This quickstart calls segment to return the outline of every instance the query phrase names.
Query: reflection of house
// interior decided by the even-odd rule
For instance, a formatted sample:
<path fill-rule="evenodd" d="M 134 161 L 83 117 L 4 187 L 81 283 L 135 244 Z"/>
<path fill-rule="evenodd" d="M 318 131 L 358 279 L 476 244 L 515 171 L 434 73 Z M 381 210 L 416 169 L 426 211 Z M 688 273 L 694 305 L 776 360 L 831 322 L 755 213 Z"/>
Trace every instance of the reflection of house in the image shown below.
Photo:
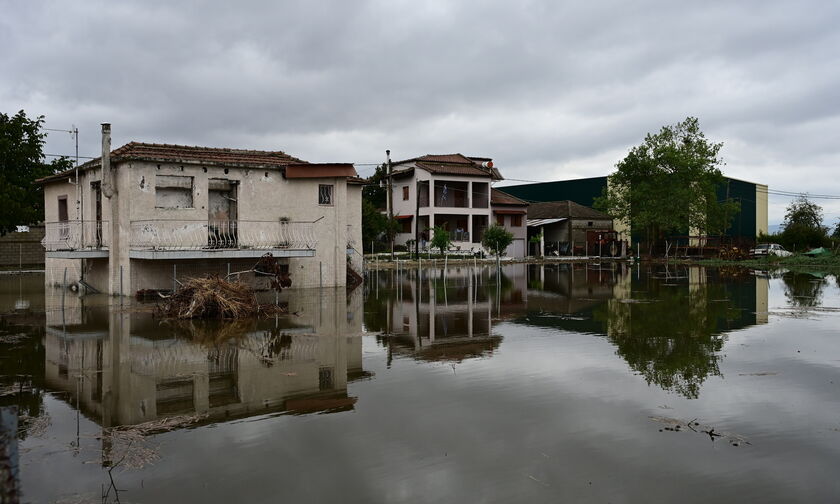
<path fill-rule="evenodd" d="M 303 314 L 284 318 L 228 324 L 186 323 L 163 327 L 147 314 L 130 313 L 112 309 L 88 314 L 73 325 L 61 325 L 59 317 L 51 316 L 48 322 L 46 341 L 46 381 L 49 386 L 65 390 L 78 399 L 84 411 L 104 426 L 135 424 L 179 414 L 207 414 L 210 421 L 273 412 L 303 413 L 352 409 L 356 399 L 347 395 L 348 380 L 366 375 L 361 367 L 361 314 L 350 314 L 344 292 L 330 289 L 322 296 L 316 291 L 300 293 L 289 299 L 290 309 Z"/>
<path fill-rule="evenodd" d="M 428 240 L 431 236 L 428 230 L 439 227 L 449 232 L 454 246 L 462 250 L 480 250 L 484 229 L 495 223 L 493 215 L 521 215 L 520 202 L 512 205 L 507 202 L 500 207 L 501 214 L 495 213 L 494 203 L 491 199 L 491 183 L 502 178 L 490 159 L 464 156 L 460 154 L 444 155 L 427 155 L 394 163 L 392 176 L 393 190 L 392 197 L 394 214 L 403 224 L 396 238 L 397 243 L 404 244 L 422 232 Z M 524 256 L 526 250 L 513 247 L 507 251 L 520 257 Z M 511 227 L 520 227 L 514 222 L 510 222 Z"/>
<path fill-rule="evenodd" d="M 361 258 L 353 251 L 361 241 L 361 190 L 352 164 L 310 164 L 278 151 L 273 152 L 150 144 L 132 142 L 110 152 L 110 125 L 103 125 L 103 157 L 81 165 L 77 182 L 73 170 L 41 179 L 45 193 L 47 271 L 68 270 L 71 283 L 83 276 L 87 283 L 104 292 L 130 294 L 141 289 L 172 287 L 174 276 L 249 269 L 261 255 L 269 252 L 290 270 L 295 286 L 345 285 L 348 253 L 358 268 Z"/>
<path fill-rule="evenodd" d="M 380 279 L 386 285 L 392 281 L 396 284 L 395 295 L 387 299 L 381 327 L 375 328 L 389 334 L 382 342 L 388 346 L 390 352 L 407 354 L 417 359 L 458 361 L 492 354 L 499 346 L 502 338 L 492 334 L 492 320 L 506 316 L 511 307 L 521 307 L 524 299 L 524 274 L 513 278 L 503 277 L 499 282 L 489 269 L 464 267 L 452 267 L 444 274 L 442 270 L 432 269 L 424 270 L 421 277 L 397 275 Z M 503 297 L 505 302 L 498 303 Z"/>

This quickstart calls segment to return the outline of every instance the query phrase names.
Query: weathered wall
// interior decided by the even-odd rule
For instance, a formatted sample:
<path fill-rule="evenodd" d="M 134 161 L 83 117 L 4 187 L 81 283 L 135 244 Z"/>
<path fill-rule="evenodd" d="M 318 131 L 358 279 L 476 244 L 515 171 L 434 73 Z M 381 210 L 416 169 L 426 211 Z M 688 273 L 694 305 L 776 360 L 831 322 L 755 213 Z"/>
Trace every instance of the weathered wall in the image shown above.
<path fill-rule="evenodd" d="M 346 279 L 347 243 L 354 241 L 361 246 L 361 186 L 351 186 L 350 191 L 345 178 L 285 179 L 278 170 L 228 168 L 193 164 L 162 164 L 135 161 L 119 163 L 116 170 L 115 183 L 118 192 L 112 199 L 102 198 L 102 220 L 113 222 L 108 289 L 114 293 L 118 290 L 120 265 L 125 279 L 142 279 L 142 275 L 132 273 L 133 262 L 129 258 L 132 235 L 132 222 L 160 220 L 207 223 L 209 200 L 208 180 L 212 178 L 233 181 L 237 184 L 237 217 L 240 222 L 251 222 L 250 226 L 278 225 L 282 217 L 297 222 L 311 222 L 318 241 L 314 257 L 292 259 L 289 264 L 296 286 L 306 287 L 345 285 Z M 185 208 L 160 208 L 156 193 L 156 179 L 160 176 L 192 177 L 192 206 Z M 66 182 L 56 182 L 45 185 L 45 196 L 48 223 L 58 219 L 58 196 L 67 194 L 69 219 L 75 220 L 75 186 Z M 95 220 L 93 181 L 101 179 L 100 169 L 85 171 L 80 178 L 80 187 L 84 188 L 82 208 L 85 220 Z M 322 205 L 318 203 L 318 184 L 334 185 L 332 205 Z M 139 280 L 144 285 L 157 283 L 154 271 L 150 280 Z M 62 269 L 68 264 L 53 260 L 53 268 Z M 125 295 L 138 289 L 126 287 Z M 361 256 L 357 260 L 361 270 Z"/>

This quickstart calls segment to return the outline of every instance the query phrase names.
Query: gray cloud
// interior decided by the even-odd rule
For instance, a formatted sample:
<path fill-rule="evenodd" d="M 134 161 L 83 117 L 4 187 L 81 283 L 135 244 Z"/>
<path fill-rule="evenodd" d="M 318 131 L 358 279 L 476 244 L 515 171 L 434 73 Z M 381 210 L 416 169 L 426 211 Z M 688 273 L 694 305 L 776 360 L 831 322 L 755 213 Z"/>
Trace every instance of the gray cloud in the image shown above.
<path fill-rule="evenodd" d="M 507 177 L 534 180 L 603 175 L 645 134 L 690 115 L 698 116 L 709 139 L 723 142 L 727 174 L 788 190 L 840 194 L 840 182 L 832 176 L 839 159 L 833 133 L 840 124 L 839 32 L 834 27 L 840 8 L 829 2 L 706 2 L 688 5 L 661 1 L 580 3 L 542 2 L 317 2 L 184 3 L 158 2 L 0 2 L 4 15 L 0 21 L 0 109 L 47 115 L 48 127 L 80 126 L 83 154 L 96 154 L 98 123 L 113 122 L 115 145 L 132 140 L 223 146 L 282 149 L 305 159 L 378 162 L 389 147 L 399 159 L 429 152 L 460 152 L 494 157 Z M 49 151 L 71 152 L 69 137 L 51 135 Z M 771 222 L 779 221 L 787 199 L 771 200 Z M 840 206 L 824 200 L 828 218 L 840 217 Z"/>

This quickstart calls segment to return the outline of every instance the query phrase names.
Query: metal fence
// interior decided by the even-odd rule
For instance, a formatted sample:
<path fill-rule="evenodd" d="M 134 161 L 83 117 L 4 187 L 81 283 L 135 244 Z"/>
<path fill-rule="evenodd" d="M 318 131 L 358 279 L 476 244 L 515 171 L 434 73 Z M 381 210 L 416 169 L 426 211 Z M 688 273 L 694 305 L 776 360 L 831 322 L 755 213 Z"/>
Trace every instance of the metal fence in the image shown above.
<path fill-rule="evenodd" d="M 45 234 L 42 244 L 47 251 L 94 250 L 108 248 L 108 235 L 109 225 L 108 221 L 76 221 L 45 222 Z"/>
<path fill-rule="evenodd" d="M 318 241 L 314 222 L 219 220 L 200 221 L 194 220 L 140 220 L 131 222 L 130 248 L 137 250 L 194 250 L 239 248 L 244 249 L 277 249 L 314 250 Z"/>

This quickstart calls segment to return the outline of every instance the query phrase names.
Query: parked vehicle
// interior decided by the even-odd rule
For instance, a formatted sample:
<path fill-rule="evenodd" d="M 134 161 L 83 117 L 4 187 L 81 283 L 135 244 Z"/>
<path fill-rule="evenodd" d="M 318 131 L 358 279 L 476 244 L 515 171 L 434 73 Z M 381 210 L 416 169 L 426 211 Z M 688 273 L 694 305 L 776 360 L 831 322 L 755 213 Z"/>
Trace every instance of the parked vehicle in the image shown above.
<path fill-rule="evenodd" d="M 771 255 L 779 257 L 786 257 L 794 255 L 779 244 L 771 243 L 765 243 L 763 244 L 758 244 L 755 248 L 750 250 L 750 254 L 756 257 L 769 256 Z"/>

